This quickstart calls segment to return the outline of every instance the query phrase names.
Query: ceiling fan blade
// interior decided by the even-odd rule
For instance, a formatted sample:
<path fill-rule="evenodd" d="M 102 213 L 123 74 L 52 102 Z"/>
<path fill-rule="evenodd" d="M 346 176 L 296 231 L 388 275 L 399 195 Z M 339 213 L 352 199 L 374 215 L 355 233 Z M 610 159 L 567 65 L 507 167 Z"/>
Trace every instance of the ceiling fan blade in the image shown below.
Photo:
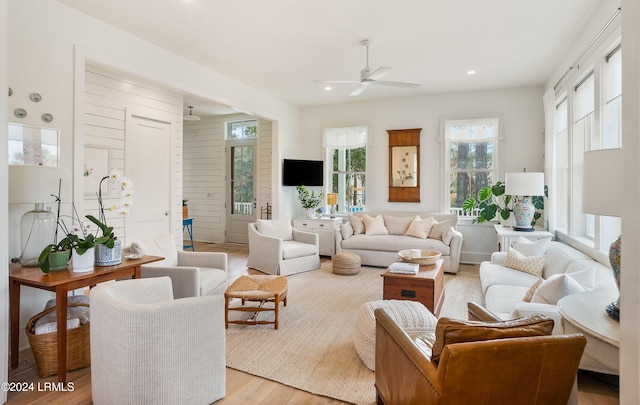
<path fill-rule="evenodd" d="M 314 83 L 334 84 L 345 83 L 360 83 L 360 81 L 354 80 L 347 80 L 343 81 L 339 80 L 314 80 Z"/>
<path fill-rule="evenodd" d="M 409 88 L 413 88 L 420 87 L 420 84 L 402 82 L 390 81 L 382 81 L 378 80 L 371 83 L 375 84 L 384 85 L 398 87 Z"/>
<path fill-rule="evenodd" d="M 385 76 L 391 72 L 392 68 L 383 66 L 374 71 L 368 75 L 365 79 L 370 80 L 377 80 Z"/>
<path fill-rule="evenodd" d="M 349 94 L 351 96 L 356 96 L 360 94 L 367 88 L 370 83 L 366 82 L 362 82 L 358 87 Z"/>

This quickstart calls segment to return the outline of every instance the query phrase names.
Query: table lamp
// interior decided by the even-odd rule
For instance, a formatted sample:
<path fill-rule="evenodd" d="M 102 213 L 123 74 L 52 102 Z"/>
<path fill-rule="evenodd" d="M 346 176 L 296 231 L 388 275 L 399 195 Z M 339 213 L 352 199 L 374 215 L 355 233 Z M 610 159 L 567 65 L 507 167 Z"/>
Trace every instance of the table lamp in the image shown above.
<path fill-rule="evenodd" d="M 530 197 L 544 195 L 544 173 L 530 172 L 505 173 L 505 194 L 510 195 L 516 198 L 520 197 L 514 205 L 513 211 L 516 223 L 513 229 L 517 231 L 522 231 L 529 232 L 534 230 L 532 222 L 535 212 L 535 207 L 531 202 Z"/>
<path fill-rule="evenodd" d="M 330 213 L 332 218 L 334 217 L 335 211 L 335 206 L 337 203 L 338 198 L 338 194 L 334 193 L 330 193 L 328 194 L 327 195 L 327 205 L 331 206 Z"/>
<path fill-rule="evenodd" d="M 582 200 L 583 212 L 590 214 L 615 217 L 621 217 L 622 211 L 622 193 L 623 187 L 622 148 L 589 151 L 584 153 L 583 168 L 583 195 Z M 609 260 L 618 289 L 620 289 L 621 237 L 619 236 L 612 243 L 609 250 Z M 613 319 L 619 320 L 620 304 L 620 298 L 606 307 L 607 312 Z"/>
<path fill-rule="evenodd" d="M 27 165 L 9 165 L 9 192 L 8 199 L 10 204 L 35 204 L 34 209 L 25 213 L 20 220 L 20 239 L 21 243 L 20 262 L 22 266 L 37 266 L 38 257 L 45 246 L 54 242 L 54 235 L 56 227 L 56 217 L 51 211 L 45 210 L 44 203 L 49 202 L 55 202 L 55 197 L 59 192 L 60 179 L 66 191 L 64 196 L 60 195 L 61 199 L 70 198 L 71 180 L 71 173 L 69 169 L 54 167 Z"/>

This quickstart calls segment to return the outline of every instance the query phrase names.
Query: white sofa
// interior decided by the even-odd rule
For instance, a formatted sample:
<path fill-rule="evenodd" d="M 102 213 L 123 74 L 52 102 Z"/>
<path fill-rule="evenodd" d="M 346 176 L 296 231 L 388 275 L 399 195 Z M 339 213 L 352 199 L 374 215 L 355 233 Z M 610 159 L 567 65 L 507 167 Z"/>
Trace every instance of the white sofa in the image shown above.
<path fill-rule="evenodd" d="M 481 262 L 479 272 L 486 308 L 504 320 L 536 314 L 545 315 L 555 320 L 553 334 L 562 334 L 561 318 L 554 301 L 573 291 L 571 285 L 557 285 L 553 290 L 547 287 L 546 292 L 541 292 L 541 287 L 534 291 L 541 297 L 532 297 L 531 303 L 524 301 L 525 296 L 540 277 L 516 269 L 504 266 L 508 252 L 494 252 L 490 261 Z M 617 288 L 612 270 L 572 247 L 561 242 L 550 241 L 544 254 L 543 279 L 548 280 L 554 275 L 567 274 L 572 274 L 570 282 L 575 286 L 574 280 L 578 280 L 579 287 L 574 288 L 575 293 L 579 293 L 580 286 L 586 291 L 595 290 L 610 290 L 613 296 L 617 295 Z M 518 242 L 513 247 L 518 250 Z M 563 276 L 554 276 L 555 280 Z"/>
<path fill-rule="evenodd" d="M 457 273 L 463 236 L 456 230 L 457 216 L 452 214 L 407 212 L 381 212 L 366 212 L 358 213 L 354 216 L 360 218 L 366 214 L 375 217 L 382 215 L 388 235 L 366 235 L 362 233 L 353 234 L 354 230 L 350 223 L 343 223 L 340 230 L 335 230 L 336 253 L 345 252 L 357 253 L 360 257 L 362 265 L 378 267 L 386 267 L 397 260 L 399 251 L 407 249 L 420 249 L 425 250 L 434 249 L 442 254 L 444 271 L 450 273 Z M 440 232 L 432 233 L 425 239 L 404 235 L 412 220 L 417 214 L 423 219 L 432 217 L 438 222 L 449 221 L 445 229 L 440 228 Z"/>

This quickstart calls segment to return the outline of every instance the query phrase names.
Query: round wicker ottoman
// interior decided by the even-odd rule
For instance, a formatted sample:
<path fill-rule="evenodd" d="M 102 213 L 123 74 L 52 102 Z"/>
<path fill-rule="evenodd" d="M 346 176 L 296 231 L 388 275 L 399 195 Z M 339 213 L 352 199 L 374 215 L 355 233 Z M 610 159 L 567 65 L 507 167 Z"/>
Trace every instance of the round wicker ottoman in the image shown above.
<path fill-rule="evenodd" d="M 360 309 L 355 331 L 354 342 L 356 350 L 364 363 L 370 370 L 375 371 L 375 347 L 376 323 L 374 313 L 375 309 L 383 307 L 395 322 L 408 334 L 427 332 L 435 332 L 437 322 L 437 318 L 421 303 L 407 300 L 379 300 L 366 303 Z"/>
<path fill-rule="evenodd" d="M 358 254 L 354 253 L 341 252 L 333 256 L 332 262 L 333 266 L 333 273 L 341 275 L 354 275 L 359 273 L 361 264 L 361 259 Z"/>

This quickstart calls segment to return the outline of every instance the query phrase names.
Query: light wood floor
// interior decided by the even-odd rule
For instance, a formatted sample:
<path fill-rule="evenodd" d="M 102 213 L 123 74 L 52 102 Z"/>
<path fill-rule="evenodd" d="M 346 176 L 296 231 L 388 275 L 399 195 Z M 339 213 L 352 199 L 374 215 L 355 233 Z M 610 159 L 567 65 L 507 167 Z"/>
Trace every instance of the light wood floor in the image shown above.
<path fill-rule="evenodd" d="M 70 404 L 85 405 L 91 404 L 91 382 L 90 367 L 68 373 L 69 381 L 73 381 L 75 390 L 66 392 L 52 392 L 44 383 L 57 381 L 56 376 L 45 378 L 39 378 L 31 351 L 28 349 L 21 352 L 19 366 L 15 369 L 9 369 L 9 382 L 34 383 L 34 390 L 20 393 L 14 392 L 8 393 L 8 404 L 14 405 L 29 404 L 39 404 L 66 405 Z M 293 404 L 326 405 L 344 404 L 344 402 L 312 394 L 275 382 L 235 370 L 227 368 L 226 397 L 215 404 L 224 405 L 253 404 Z M 581 372 L 579 372 L 579 405 L 614 405 L 619 403 L 619 396 L 616 378 Z M 246 245 L 196 243 L 196 251 L 220 251 L 228 253 L 229 277 L 231 281 L 243 274 L 259 273 L 246 267 L 248 249 Z"/>

